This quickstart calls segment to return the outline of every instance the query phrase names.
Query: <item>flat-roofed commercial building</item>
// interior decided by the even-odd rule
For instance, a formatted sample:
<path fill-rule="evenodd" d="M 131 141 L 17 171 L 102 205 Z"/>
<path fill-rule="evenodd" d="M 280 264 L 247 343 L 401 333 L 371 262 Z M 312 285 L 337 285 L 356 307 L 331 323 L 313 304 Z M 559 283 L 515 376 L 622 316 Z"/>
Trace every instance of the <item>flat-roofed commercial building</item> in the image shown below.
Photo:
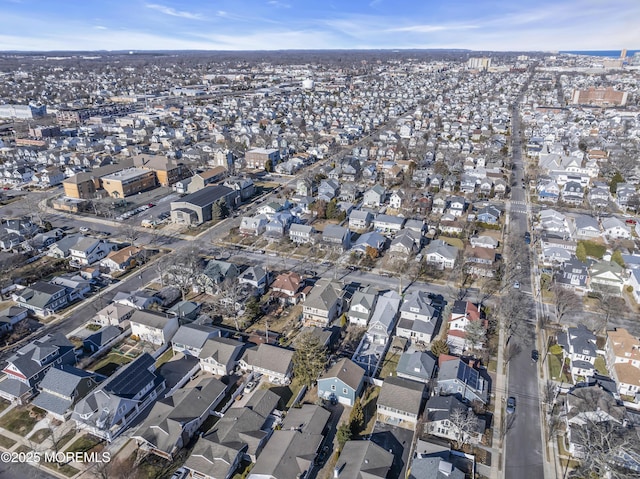
<path fill-rule="evenodd" d="M 188 224 L 200 224 L 212 220 L 212 209 L 215 202 L 223 201 L 229 210 L 234 209 L 240 201 L 240 196 L 239 192 L 227 187 L 219 185 L 208 186 L 196 192 L 183 197 L 179 201 L 171 202 L 171 218 L 173 223 Z"/>
<path fill-rule="evenodd" d="M 136 168 L 130 168 L 102 177 L 102 186 L 109 195 L 115 198 L 122 198 L 156 187 L 156 176 L 153 171 Z"/>

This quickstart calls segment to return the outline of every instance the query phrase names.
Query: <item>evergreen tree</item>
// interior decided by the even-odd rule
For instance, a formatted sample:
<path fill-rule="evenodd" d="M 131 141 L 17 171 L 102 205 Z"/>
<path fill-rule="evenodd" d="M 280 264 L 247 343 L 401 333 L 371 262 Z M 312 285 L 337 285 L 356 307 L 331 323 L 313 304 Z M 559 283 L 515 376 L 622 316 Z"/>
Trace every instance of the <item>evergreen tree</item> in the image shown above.
<path fill-rule="evenodd" d="M 582 263 L 586 262 L 587 257 L 586 248 L 583 242 L 578 242 L 575 255 Z"/>
<path fill-rule="evenodd" d="M 625 264 L 620 250 L 616 250 L 612 255 L 611 257 L 611 261 L 616 263 L 622 267 L 624 268 Z"/>
<path fill-rule="evenodd" d="M 359 433 L 364 429 L 365 425 L 364 409 L 363 408 L 359 397 L 357 397 L 355 401 L 351 412 L 350 421 L 351 430 L 353 437 Z"/>
<path fill-rule="evenodd" d="M 343 422 L 339 427 L 336 434 L 336 438 L 337 438 L 340 450 L 344 447 L 345 443 L 351 439 L 352 435 L 351 427 L 349 423 Z"/>

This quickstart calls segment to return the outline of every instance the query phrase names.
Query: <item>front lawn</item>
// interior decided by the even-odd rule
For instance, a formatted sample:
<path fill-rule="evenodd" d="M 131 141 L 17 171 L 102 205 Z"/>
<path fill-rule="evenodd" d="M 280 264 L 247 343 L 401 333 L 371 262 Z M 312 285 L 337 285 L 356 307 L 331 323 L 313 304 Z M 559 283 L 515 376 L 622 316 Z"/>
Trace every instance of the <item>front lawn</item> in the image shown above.
<path fill-rule="evenodd" d="M 103 441 L 96 437 L 89 435 L 83 435 L 75 441 L 67 448 L 65 452 L 86 452 L 91 451 L 95 447 Z"/>
<path fill-rule="evenodd" d="M 16 444 L 16 441 L 12 439 L 2 435 L 0 435 L 0 447 L 4 448 L 5 449 L 9 449 Z"/>
<path fill-rule="evenodd" d="M 45 429 L 40 429 L 33 434 L 30 438 L 30 440 L 36 443 L 40 444 L 46 439 L 51 436 L 51 429 L 47 428 L 43 428 Z"/>
<path fill-rule="evenodd" d="M 21 436 L 25 436 L 32 430 L 36 423 L 44 417 L 44 414 L 41 414 L 39 409 L 30 407 L 19 406 L 6 413 L 0 420 L 0 427 L 1 427 Z"/>
<path fill-rule="evenodd" d="M 562 364 L 562 358 L 556 355 L 552 354 L 548 354 L 547 358 L 549 370 L 550 377 L 554 380 L 561 380 Z"/>

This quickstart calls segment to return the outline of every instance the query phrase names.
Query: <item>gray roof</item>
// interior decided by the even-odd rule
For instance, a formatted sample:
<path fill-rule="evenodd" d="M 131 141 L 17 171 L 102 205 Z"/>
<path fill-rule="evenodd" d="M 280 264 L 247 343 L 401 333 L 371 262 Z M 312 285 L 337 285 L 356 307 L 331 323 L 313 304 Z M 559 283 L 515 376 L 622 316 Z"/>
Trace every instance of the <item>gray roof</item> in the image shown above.
<path fill-rule="evenodd" d="M 232 361 L 236 360 L 242 349 L 243 343 L 230 338 L 216 337 L 212 337 L 207 339 L 202 347 L 199 358 L 208 358 L 210 357 L 220 364 L 228 365 Z"/>
<path fill-rule="evenodd" d="M 27 378 L 31 378 L 39 372 L 55 358 L 74 349 L 74 345 L 61 333 L 46 334 L 41 338 L 29 343 L 22 347 L 6 360 L 12 364 Z M 47 362 L 43 363 L 44 358 L 48 358 Z M 50 354 L 58 352 L 49 358 Z"/>
<path fill-rule="evenodd" d="M 181 344 L 196 348 L 202 348 L 209 339 L 215 336 L 220 336 L 220 331 L 219 329 L 203 325 L 191 324 L 179 326 L 179 328 L 171 340 L 172 344 Z"/>
<path fill-rule="evenodd" d="M 369 211 L 363 210 L 352 210 L 350 214 L 349 215 L 349 219 L 360 220 L 371 220 L 372 215 Z"/>
<path fill-rule="evenodd" d="M 385 479 L 393 463 L 394 455 L 373 442 L 361 440 L 359 441 L 350 441 L 346 442 L 336 465 L 340 479 L 374 479 L 376 478 Z"/>
<path fill-rule="evenodd" d="M 578 354 L 584 354 L 592 357 L 596 357 L 596 336 L 582 324 L 581 324 L 577 327 L 568 328 L 567 335 L 569 345 L 573 347 L 573 351 Z"/>
<path fill-rule="evenodd" d="M 458 249 L 448 244 L 441 240 L 435 240 L 428 244 L 425 250 L 425 254 L 438 254 L 448 259 L 455 259 L 458 253 Z"/>
<path fill-rule="evenodd" d="M 82 370 L 69 365 L 59 365 L 48 370 L 38 388 L 44 392 L 49 391 L 65 397 L 71 397 L 80 382 L 86 378 L 96 378 L 96 374 L 92 372 Z"/>
<path fill-rule="evenodd" d="M 398 374 L 404 374 L 408 376 L 412 376 L 420 379 L 426 381 L 430 380 L 434 373 L 437 363 L 437 359 L 428 352 L 415 351 L 413 352 L 404 352 L 399 359 L 396 370 Z"/>
<path fill-rule="evenodd" d="M 435 315 L 435 308 L 431 304 L 431 300 L 428 294 L 424 291 L 411 291 L 405 298 L 400 308 L 401 313 L 404 312 L 417 314 L 431 318 Z"/>
<path fill-rule="evenodd" d="M 329 280 L 321 279 L 315 285 L 310 293 L 306 298 L 304 302 L 304 306 L 326 311 L 330 309 L 339 299 L 338 295 L 336 293 L 334 285 Z"/>
<path fill-rule="evenodd" d="M 378 298 L 376 306 L 370 320 L 370 327 L 381 325 L 386 329 L 387 333 L 391 333 L 400 304 L 401 298 L 395 291 L 389 291 L 377 297 Z"/>
<path fill-rule="evenodd" d="M 597 220 L 591 216 L 587 215 L 580 214 L 575 216 L 574 220 L 576 228 L 579 229 L 589 228 L 593 228 L 597 231 L 601 231 Z"/>
<path fill-rule="evenodd" d="M 422 479 L 426 478 L 433 479 L 465 479 L 465 474 L 450 463 L 439 457 L 417 457 L 412 462 L 412 463 L 409 475 L 409 479 Z"/>
<path fill-rule="evenodd" d="M 347 358 L 343 358 L 338 361 L 327 371 L 323 373 L 320 379 L 337 378 L 348 386 L 357 391 L 360 384 L 365 373 L 364 369 L 359 366 L 349 359 Z"/>
<path fill-rule="evenodd" d="M 295 223 L 290 226 L 290 232 L 298 232 L 311 234 L 313 230 L 313 227 L 309 225 L 305 225 Z"/>
<path fill-rule="evenodd" d="M 38 281 L 21 291 L 18 295 L 24 298 L 26 303 L 36 308 L 43 309 L 51 302 L 53 295 L 61 291 L 66 291 L 65 287 L 56 285 L 42 281 Z"/>
<path fill-rule="evenodd" d="M 33 399 L 32 404 L 44 410 L 55 414 L 64 415 L 70 408 L 73 404 L 73 399 L 66 399 L 56 395 L 47 392 L 43 392 Z"/>
<path fill-rule="evenodd" d="M 265 418 L 272 413 L 277 408 L 281 400 L 280 396 L 269 389 L 260 389 L 255 391 L 247 403 L 246 402 L 246 407 L 256 412 Z"/>
<path fill-rule="evenodd" d="M 95 345 L 99 347 L 106 345 L 110 341 L 117 337 L 122 333 L 122 329 L 112 325 L 108 325 L 101 328 L 97 331 L 83 340 L 83 344 L 91 344 Z"/>
<path fill-rule="evenodd" d="M 323 237 L 340 239 L 341 240 L 346 236 L 350 235 L 348 228 L 336 225 L 329 224 L 324 228 L 323 233 Z"/>
<path fill-rule="evenodd" d="M 293 357 L 293 351 L 264 343 L 259 345 L 256 349 L 251 349 L 247 350 L 243 358 L 247 364 L 260 367 L 266 370 L 282 374 L 286 374 L 289 370 Z"/>
<path fill-rule="evenodd" d="M 379 406 L 383 406 L 414 414 L 419 414 L 425 385 L 422 383 L 402 378 L 394 377 L 389 377 L 385 379 L 381 388 L 377 403 Z"/>
<path fill-rule="evenodd" d="M 323 439 L 322 433 L 330 417 L 330 412 L 318 406 L 306 404 L 300 409 L 292 408 L 286 417 L 281 430 L 275 431 L 260 455 L 249 475 L 249 479 L 255 479 L 266 476 L 270 476 L 280 479 L 296 479 L 303 473 L 310 470 L 313 465 L 313 461 Z"/>
<path fill-rule="evenodd" d="M 144 325 L 153 328 L 159 329 L 163 329 L 169 321 L 174 319 L 174 316 L 170 316 L 160 313 L 153 312 L 146 310 L 136 310 L 132 315 L 130 319 L 130 323 L 136 323 Z"/>
<path fill-rule="evenodd" d="M 438 376 L 438 382 L 445 381 L 450 381 L 454 380 L 467 385 L 466 390 L 469 390 L 486 401 L 488 394 L 488 384 L 479 372 L 458 358 L 446 361 L 440 365 Z"/>
<path fill-rule="evenodd" d="M 405 220 L 405 218 L 383 214 L 378 214 L 377 216 L 376 214 L 375 222 L 382 222 L 386 223 L 393 224 L 400 227 L 404 224 Z"/>
<path fill-rule="evenodd" d="M 208 411 L 220 401 L 226 390 L 227 386 L 216 378 L 211 377 L 203 379 L 196 387 L 179 389 L 172 395 L 156 402 L 146 419 L 136 434 L 136 437 L 140 437 L 157 449 L 170 453 L 180 438 L 186 424 L 204 415 L 208 416 Z"/>

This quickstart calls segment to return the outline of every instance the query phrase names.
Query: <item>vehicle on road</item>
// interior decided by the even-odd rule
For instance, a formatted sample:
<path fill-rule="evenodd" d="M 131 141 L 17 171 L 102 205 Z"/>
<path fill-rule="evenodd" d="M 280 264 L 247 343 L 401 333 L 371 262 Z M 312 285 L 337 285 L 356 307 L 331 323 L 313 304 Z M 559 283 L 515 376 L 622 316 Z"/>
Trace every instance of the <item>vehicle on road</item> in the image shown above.
<path fill-rule="evenodd" d="M 516 403 L 516 398 L 512 396 L 508 398 L 507 402 L 506 411 L 509 415 L 515 413 Z"/>
<path fill-rule="evenodd" d="M 520 270 L 521 268 L 521 264 L 519 261 L 516 265 L 516 269 Z"/>
<path fill-rule="evenodd" d="M 83 233 L 85 233 L 89 232 L 89 228 L 84 226 L 83 226 L 79 228 L 79 231 Z"/>
<path fill-rule="evenodd" d="M 524 235 L 524 239 L 526 244 L 530 244 L 531 242 L 531 234 L 529 232 L 525 232 Z"/>
<path fill-rule="evenodd" d="M 531 358 L 534 363 L 537 362 L 538 362 L 539 357 L 539 353 L 538 350 L 534 349 L 531 353 Z"/>
<path fill-rule="evenodd" d="M 517 281 L 515 281 L 513 287 L 515 289 L 520 289 L 520 283 Z"/>

